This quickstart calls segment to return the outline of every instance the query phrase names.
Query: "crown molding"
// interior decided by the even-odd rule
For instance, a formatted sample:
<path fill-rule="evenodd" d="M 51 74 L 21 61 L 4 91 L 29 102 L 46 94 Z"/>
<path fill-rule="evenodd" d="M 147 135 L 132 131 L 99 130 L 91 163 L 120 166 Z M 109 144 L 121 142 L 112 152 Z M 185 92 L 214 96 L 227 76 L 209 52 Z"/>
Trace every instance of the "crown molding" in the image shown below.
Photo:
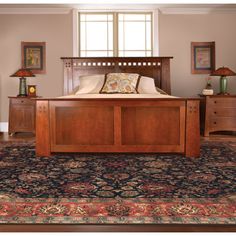
<path fill-rule="evenodd" d="M 224 8 L 220 7 L 219 8 L 215 7 L 164 7 L 156 5 L 143 6 L 119 5 L 107 6 L 109 5 L 103 5 L 95 7 L 94 5 L 89 6 L 85 4 L 75 7 L 27 7 L 23 8 L 19 7 L 14 8 L 10 7 L 5 8 L 0 8 L 0 14 L 67 14 L 71 12 L 73 8 L 79 11 L 87 11 L 92 10 L 97 11 L 106 9 L 111 11 L 118 10 L 125 10 L 123 9 L 130 10 L 159 10 L 163 14 L 178 14 L 182 15 L 191 14 L 236 14 L 236 5 L 233 7 Z"/>
<path fill-rule="evenodd" d="M 236 12 L 236 8 L 196 8 L 198 7 L 190 8 L 181 8 L 177 7 L 175 8 L 169 7 L 171 8 L 160 8 L 161 13 L 164 14 L 199 14 L 235 14 Z"/>
<path fill-rule="evenodd" d="M 70 8 L 0 8 L 0 14 L 66 14 L 70 13 L 72 9 Z"/>

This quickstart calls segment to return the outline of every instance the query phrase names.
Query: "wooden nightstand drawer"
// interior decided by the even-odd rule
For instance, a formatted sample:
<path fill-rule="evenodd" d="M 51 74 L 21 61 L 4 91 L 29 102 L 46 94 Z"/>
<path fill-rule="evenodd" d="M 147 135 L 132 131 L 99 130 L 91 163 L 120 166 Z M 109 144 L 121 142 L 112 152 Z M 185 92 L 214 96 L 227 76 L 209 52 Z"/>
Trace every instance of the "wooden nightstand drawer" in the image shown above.
<path fill-rule="evenodd" d="M 35 133 L 35 118 L 36 104 L 35 100 L 28 97 L 8 97 L 10 98 L 9 111 L 9 133 L 12 134 L 18 132 L 30 132 Z"/>
<path fill-rule="evenodd" d="M 14 99 L 15 98 L 11 99 L 11 103 L 14 104 L 30 105 L 34 105 L 35 101 L 31 99 L 27 98 L 16 98 Z"/>
<path fill-rule="evenodd" d="M 219 107 L 219 108 L 217 107 L 213 107 L 210 112 L 210 114 L 212 118 L 217 117 L 236 117 L 236 108 L 227 108 Z"/>
<path fill-rule="evenodd" d="M 229 97 L 226 96 L 225 98 L 219 97 L 221 98 L 211 98 L 209 101 L 209 105 L 213 107 L 229 107 L 234 108 L 232 107 L 236 108 L 236 102 L 235 98 Z"/>
<path fill-rule="evenodd" d="M 210 96 L 205 96 L 203 101 L 202 99 L 202 108 L 203 112 L 202 115 L 204 115 L 204 136 L 209 136 L 210 131 L 211 132 L 220 131 L 236 131 L 236 96 L 234 95 L 214 95 Z"/>
<path fill-rule="evenodd" d="M 236 117 L 232 118 L 231 116 L 231 118 L 223 117 L 212 117 L 210 123 L 210 132 L 212 129 L 212 131 L 217 130 L 228 131 L 226 130 L 232 131 L 236 131 Z"/>

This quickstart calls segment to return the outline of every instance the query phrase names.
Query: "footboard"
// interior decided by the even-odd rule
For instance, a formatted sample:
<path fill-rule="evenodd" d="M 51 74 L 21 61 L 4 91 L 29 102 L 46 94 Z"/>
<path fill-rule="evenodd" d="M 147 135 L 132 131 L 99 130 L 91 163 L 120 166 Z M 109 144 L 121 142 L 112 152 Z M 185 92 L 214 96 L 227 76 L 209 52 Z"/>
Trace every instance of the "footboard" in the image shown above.
<path fill-rule="evenodd" d="M 58 99 L 51 99 L 47 100 L 37 100 L 36 125 L 36 154 L 40 156 L 48 156 L 56 152 L 95 152 L 152 153 L 180 153 L 191 157 L 195 157 L 199 156 L 199 144 L 200 140 L 199 129 L 199 100 L 173 99 L 135 99 L 95 99 L 72 100 Z"/>

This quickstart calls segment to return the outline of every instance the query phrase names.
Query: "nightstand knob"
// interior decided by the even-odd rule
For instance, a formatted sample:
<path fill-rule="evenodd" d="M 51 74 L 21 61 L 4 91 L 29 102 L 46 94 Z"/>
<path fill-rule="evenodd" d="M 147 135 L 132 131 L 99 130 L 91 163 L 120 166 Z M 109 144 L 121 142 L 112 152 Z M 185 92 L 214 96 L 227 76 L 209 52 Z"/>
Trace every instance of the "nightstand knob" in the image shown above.
<path fill-rule="evenodd" d="M 217 122 L 214 122 L 215 125 Z"/>
<path fill-rule="evenodd" d="M 217 102 L 218 101 L 214 101 L 215 105 Z"/>
<path fill-rule="evenodd" d="M 21 100 L 21 103 L 24 103 L 24 100 Z"/>
<path fill-rule="evenodd" d="M 217 114 L 216 110 L 214 113 L 215 114 Z"/>

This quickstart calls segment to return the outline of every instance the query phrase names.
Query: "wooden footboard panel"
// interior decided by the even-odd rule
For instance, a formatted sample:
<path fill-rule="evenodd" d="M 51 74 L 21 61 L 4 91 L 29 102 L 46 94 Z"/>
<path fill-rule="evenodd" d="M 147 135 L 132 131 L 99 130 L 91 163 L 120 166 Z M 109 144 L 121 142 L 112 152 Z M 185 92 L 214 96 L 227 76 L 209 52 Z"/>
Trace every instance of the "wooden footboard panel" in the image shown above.
<path fill-rule="evenodd" d="M 37 101 L 37 123 L 36 127 L 38 135 L 36 135 L 36 151 L 38 155 L 47 155 L 54 152 L 114 152 L 151 153 L 180 153 L 185 154 L 187 150 L 189 156 L 198 156 L 197 152 L 191 152 L 191 146 L 195 145 L 194 149 L 197 150 L 196 142 L 186 142 L 186 134 L 189 134 L 191 128 L 200 121 L 196 118 L 197 114 L 191 112 L 191 116 L 186 114 L 188 114 L 187 101 L 179 99 L 171 100 L 155 99 L 157 100 L 142 99 L 136 100 L 132 99 L 104 100 L 95 100 L 91 99 L 85 100 L 59 100 L 54 99 L 46 101 Z M 48 112 L 42 113 L 39 108 L 43 106 L 48 106 Z M 47 125 L 48 129 L 42 130 L 42 122 Z M 191 102 L 197 107 L 198 101 Z M 196 134 L 194 138 L 198 139 L 200 135 Z M 46 148 L 44 152 L 44 144 Z"/>

